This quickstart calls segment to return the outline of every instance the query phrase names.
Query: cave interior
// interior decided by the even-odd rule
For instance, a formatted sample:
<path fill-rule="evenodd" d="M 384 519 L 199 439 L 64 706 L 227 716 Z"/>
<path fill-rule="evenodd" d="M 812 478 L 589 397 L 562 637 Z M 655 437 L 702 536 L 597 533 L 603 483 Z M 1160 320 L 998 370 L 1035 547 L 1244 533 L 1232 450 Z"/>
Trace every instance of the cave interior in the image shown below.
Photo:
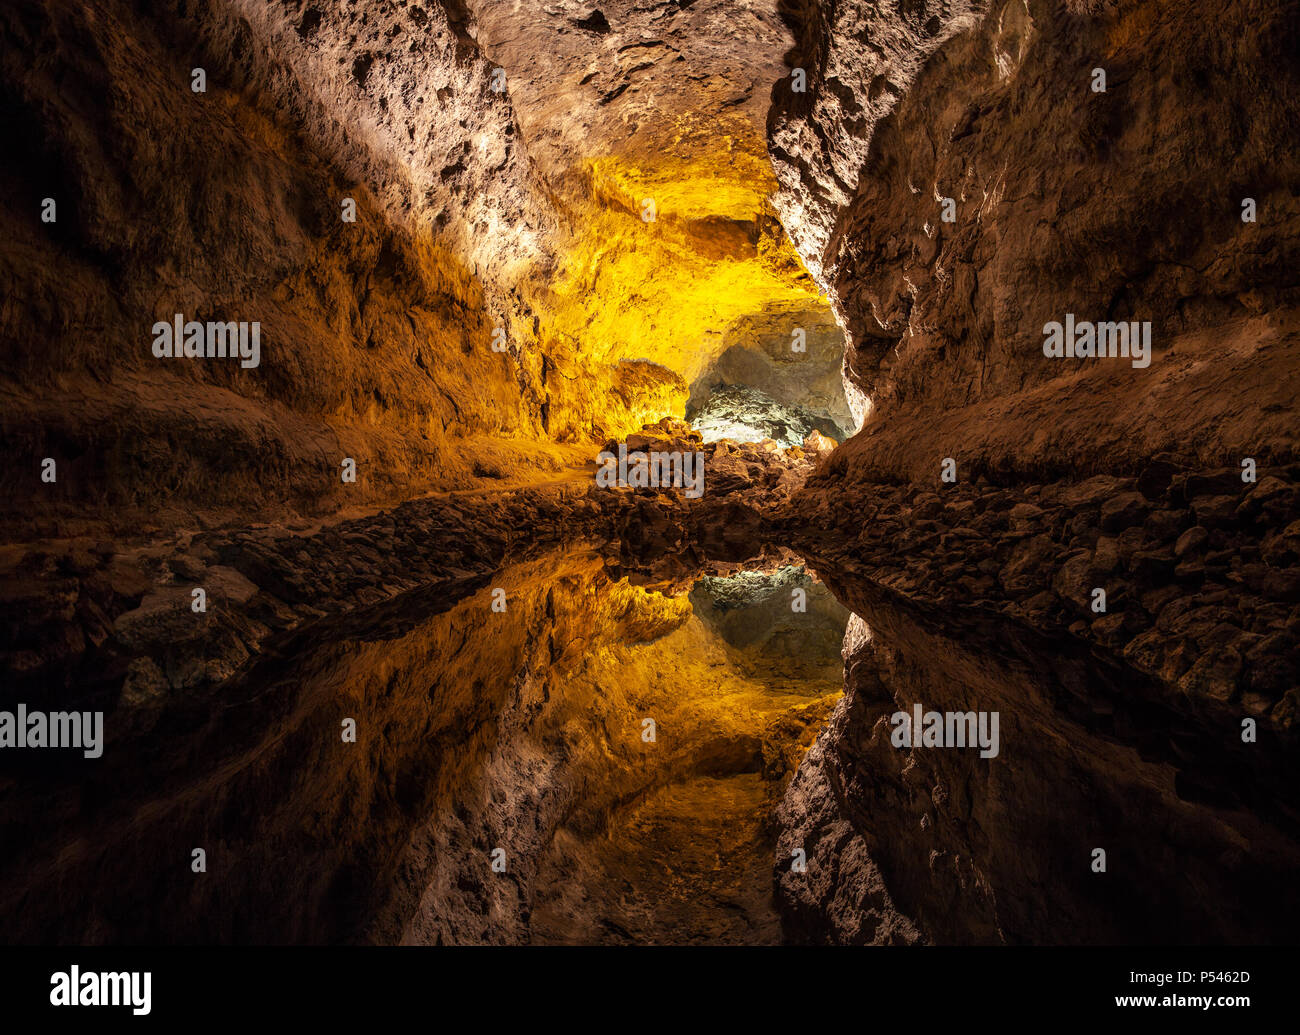
<path fill-rule="evenodd" d="M 715 0 L 274 0 L 17 0 L 0 9 L 0 107 L 8 153 L 1 167 L 0 606 L 0 911 L 6 944 L 1244 944 L 1286 941 L 1300 923 L 1300 452 L 1300 8 L 1281 0 Z"/>

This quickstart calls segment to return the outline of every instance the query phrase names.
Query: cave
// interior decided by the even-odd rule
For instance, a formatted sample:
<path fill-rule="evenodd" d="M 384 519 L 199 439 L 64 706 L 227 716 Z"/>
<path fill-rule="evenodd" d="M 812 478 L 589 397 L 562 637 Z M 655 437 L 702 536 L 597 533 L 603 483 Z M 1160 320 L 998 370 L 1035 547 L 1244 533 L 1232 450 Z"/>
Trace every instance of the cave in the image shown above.
<path fill-rule="evenodd" d="M 816 431 L 816 443 L 833 445 L 850 437 L 858 426 L 845 395 L 842 369 L 844 337 L 827 306 L 797 311 L 768 311 L 745 315 L 723 334 L 723 352 L 691 385 L 684 412 L 687 423 L 701 433 L 702 441 L 760 442 L 768 439 L 785 448 L 804 445 Z"/>
<path fill-rule="evenodd" d="M 1300 9 L 1282 0 L 1164 3 L 1135 0 L 753 0 L 516 4 L 472 0 L 17 0 L 0 10 L 3 113 L 0 544 L 0 942 L 9 946 L 757 946 L 1273 946 L 1293 943 L 1300 920 L 1300 419 Z"/>

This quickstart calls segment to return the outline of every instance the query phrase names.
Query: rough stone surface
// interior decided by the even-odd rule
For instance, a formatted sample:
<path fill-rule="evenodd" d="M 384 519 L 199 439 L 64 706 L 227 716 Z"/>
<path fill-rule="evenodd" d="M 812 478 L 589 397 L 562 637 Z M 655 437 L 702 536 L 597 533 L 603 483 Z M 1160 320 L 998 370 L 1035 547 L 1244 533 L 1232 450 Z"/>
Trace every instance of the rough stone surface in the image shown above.
<path fill-rule="evenodd" d="M 1300 160 L 1286 143 L 1297 135 L 1300 74 L 1293 56 L 1300 32 L 1294 5 L 1272 0 L 1238 4 L 1222 15 L 1215 5 L 1120 2 L 1072 5 L 1035 0 L 987 4 L 891 4 L 858 0 L 842 4 L 792 3 L 788 15 L 799 43 L 786 62 L 810 69 L 807 94 L 775 88 L 768 133 L 781 190 L 775 203 L 807 266 L 826 289 L 846 333 L 845 376 L 871 404 L 871 419 L 842 452 L 847 462 L 890 477 L 926 478 L 947 455 L 970 469 L 1043 479 L 1096 470 L 1138 474 L 1153 454 L 1171 453 L 1198 467 L 1263 455 L 1278 463 L 1295 459 L 1297 284 L 1293 276 L 1300 239 Z M 1080 321 L 1151 321 L 1154 355 L 1145 370 L 1120 359 L 1056 359 L 1043 356 L 1043 326 L 1071 313 Z M 1259 206 L 1257 223 L 1240 218 L 1247 196 Z M 1105 93 L 1090 89 L 1096 66 L 1108 74 Z M 954 200 L 953 222 L 943 221 L 943 198 Z"/>
<path fill-rule="evenodd" d="M 0 191 L 0 706 L 103 709 L 108 740 L 92 781 L 70 764 L 6 753 L 0 773 L 0 917 L 11 942 L 810 943 L 1275 943 L 1295 931 L 1300 687 L 1299 210 L 1297 11 L 1295 4 L 1044 0 L 613 0 L 609 3 L 23 0 L 0 8 L 0 94 L 9 154 Z M 152 326 L 175 315 L 260 322 L 261 363 L 154 357 Z M 894 746 L 889 717 L 914 705 L 1001 715 L 999 755 Z M 1066 320 L 1151 322 L 1152 363 L 1044 356 L 1044 326 Z M 599 485 L 596 456 L 617 449 L 703 455 L 705 492 Z M 209 845 L 209 880 L 197 888 L 175 856 L 176 842 Z M 1102 891 L 1088 864 L 1099 845 L 1117 860 Z"/>

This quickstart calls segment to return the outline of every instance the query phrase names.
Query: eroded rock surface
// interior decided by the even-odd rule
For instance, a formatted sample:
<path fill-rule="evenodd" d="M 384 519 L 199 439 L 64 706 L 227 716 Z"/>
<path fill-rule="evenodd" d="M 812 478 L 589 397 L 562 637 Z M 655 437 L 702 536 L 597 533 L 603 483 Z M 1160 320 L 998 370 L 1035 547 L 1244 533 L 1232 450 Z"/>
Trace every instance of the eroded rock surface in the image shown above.
<path fill-rule="evenodd" d="M 0 430 L 6 462 L 0 474 L 0 706 L 103 709 L 108 739 L 95 777 L 43 755 L 6 756 L 0 777 L 5 937 L 19 942 L 802 943 L 1282 942 L 1300 917 L 1295 749 L 1300 669 L 1300 459 L 1297 455 L 1298 17 L 1293 5 L 1009 0 L 578 3 L 26 0 L 0 11 L 0 92 L 12 154 L 0 192 Z M 891 744 L 889 716 L 914 706 L 1000 714 L 1002 747 L 994 756 Z M 259 364 L 154 355 L 152 327 L 174 317 L 260 323 Z M 1066 318 L 1151 323 L 1150 363 L 1045 356 L 1044 327 Z M 604 485 L 592 461 L 622 446 L 628 456 L 701 455 L 703 490 Z M 209 878 L 197 886 L 184 866 L 189 845 L 208 846 Z"/>
<path fill-rule="evenodd" d="M 1211 5 L 1112 3 L 887 4 L 858 0 L 851 3 L 790 5 L 798 45 L 787 60 L 810 69 L 806 95 L 778 83 L 768 124 L 774 165 L 783 187 L 775 203 L 806 263 L 827 290 L 847 335 L 846 377 L 873 405 L 864 433 L 842 449 L 847 462 L 881 474 L 926 480 L 944 456 L 959 458 L 969 471 L 994 470 L 1037 479 L 1099 472 L 1136 475 L 1147 458 L 1162 451 L 1208 467 L 1249 456 L 1288 463 L 1295 457 L 1296 335 L 1296 262 L 1300 165 L 1288 144 L 1298 129 L 1295 6 L 1270 0 L 1234 6 L 1225 22 Z M 1123 361 L 1045 358 L 1043 325 L 1069 313 L 1081 321 L 1151 321 L 1154 353 L 1147 369 Z M 1247 197 L 1258 207 L 1256 222 L 1242 221 Z M 1106 90 L 1094 93 L 1094 68 L 1106 72 Z"/>
<path fill-rule="evenodd" d="M 1275 866 L 1294 851 L 1294 807 L 1279 790 L 1295 746 L 1298 611 L 1294 583 L 1297 278 L 1288 272 L 1299 237 L 1297 131 L 1296 10 L 1279 2 L 1242 4 L 1222 22 L 1210 6 L 1125 3 L 789 4 L 784 12 L 797 40 L 786 65 L 807 71 L 807 93 L 775 85 L 768 134 L 780 190 L 774 205 L 844 328 L 847 394 L 863 425 L 795 496 L 778 528 L 875 628 L 859 578 L 941 624 L 957 622 L 953 652 L 996 614 L 1010 619 L 1008 641 L 1046 635 L 1071 659 L 1041 681 L 1005 670 L 990 684 L 988 659 L 916 678 L 946 646 L 905 629 L 893 604 L 881 606 L 876 644 L 852 652 L 846 698 L 786 796 L 776 872 L 788 934 L 810 941 L 1039 941 L 1048 936 L 1029 912 L 1071 918 L 1055 938 L 1080 941 L 1144 940 L 1175 930 L 1183 940 L 1276 940 L 1279 931 L 1207 904 L 1180 918 L 1161 845 L 1218 844 L 1237 867 L 1241 843 L 1264 845 L 1252 886 L 1271 886 L 1295 909 Z M 1020 758 L 984 764 L 947 751 L 898 751 L 881 716 L 947 694 L 951 708 L 995 699 L 1023 724 Z M 1037 811 L 1042 787 L 1020 801 L 1014 773 L 1030 770 L 1061 787 L 1062 812 L 1133 844 L 1110 906 L 1129 910 L 1131 928 L 1106 915 L 1081 853 L 1027 863 L 1006 857 L 1008 845 L 1065 843 L 1073 836 Z M 1149 321 L 1150 356 L 1060 358 L 1044 354 L 1050 323 Z M 1105 744 L 1069 736 L 1043 700 L 1099 729 Z M 788 848 L 801 843 L 817 861 L 806 880 L 789 873 Z M 1158 831 L 1128 825 L 1133 799 L 1153 803 Z M 1086 673 L 1118 680 L 1120 703 L 1099 701 Z M 1271 747 L 1243 753 L 1241 726 L 1257 722 Z M 1075 799 L 1074 784 L 1095 787 L 1091 803 Z"/>

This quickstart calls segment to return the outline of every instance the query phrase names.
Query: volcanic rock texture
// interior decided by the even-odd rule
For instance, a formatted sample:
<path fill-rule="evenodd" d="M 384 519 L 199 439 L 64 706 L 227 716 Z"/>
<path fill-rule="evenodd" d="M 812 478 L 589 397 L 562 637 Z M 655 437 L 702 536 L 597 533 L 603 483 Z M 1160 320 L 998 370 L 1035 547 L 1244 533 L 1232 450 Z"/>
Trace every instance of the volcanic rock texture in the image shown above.
<path fill-rule="evenodd" d="M 590 445 L 684 409 L 688 385 L 737 339 L 733 324 L 773 312 L 787 324 L 824 325 L 829 313 L 765 201 L 775 186 L 761 139 L 765 96 L 787 38 L 775 10 L 708 3 L 592 11 L 564 6 L 311 2 L 174 2 L 143 9 L 123 1 L 56 2 L 7 6 L 0 87 L 12 162 L 5 163 L 3 283 L 3 436 L 15 463 L 2 476 L 7 520 L 58 535 L 95 526 L 142 530 L 336 509 L 495 479 L 509 481 L 587 459 Z M 260 322 L 260 365 L 154 357 L 152 326 L 179 313 L 187 320 Z M 27 476 L 47 457 L 59 464 L 53 489 Z M 339 476 L 344 458 L 357 461 L 358 481 L 345 490 Z M 42 221 L 44 199 L 54 200 L 54 222 Z"/>
<path fill-rule="evenodd" d="M 1213 467 L 1244 457 L 1286 461 L 1295 445 L 1297 205 L 1300 72 L 1295 5 L 1265 2 L 1237 4 L 1226 12 L 1197 3 L 1015 3 L 864 3 L 791 5 L 798 44 L 789 62 L 816 69 L 806 95 L 776 85 L 769 121 L 774 167 L 782 185 L 776 205 L 805 260 L 827 289 L 848 338 L 845 374 L 873 404 L 875 417 L 838 460 L 843 469 L 932 482 L 941 457 L 956 457 L 967 476 L 1137 473 L 1144 460 L 1162 451 Z M 1151 366 L 1140 371 L 1123 362 L 1044 360 L 1042 327 L 1071 313 L 1080 321 L 1151 321 L 1154 347 Z M 1259 219 L 1243 223 L 1243 199 L 1256 204 Z M 1093 92 L 1095 68 L 1105 71 L 1105 92 Z M 943 198 L 955 203 L 945 222 Z"/>
<path fill-rule="evenodd" d="M 1297 710 L 1300 706 L 1300 317 L 1300 10 L 1283 0 L 717 0 L 539 4 L 457 0 L 20 0 L 0 8 L 0 443 L 0 707 L 104 709 L 107 738 L 97 769 L 38 752 L 0 758 L 0 914 L 7 941 L 1032 943 L 1281 941 L 1300 923 Z M 915 706 L 1001 714 L 997 756 L 891 744 L 889 715 Z M 182 320 L 258 322 L 260 362 L 157 356 L 154 325 Z M 1150 361 L 1046 356 L 1046 327 L 1072 321 L 1149 323 Z M 623 446 L 629 457 L 701 453 L 704 494 L 596 482 L 591 461 Z M 208 846 L 206 881 L 184 866 L 191 845 Z"/>
<path fill-rule="evenodd" d="M 786 850 L 774 862 L 791 938 L 814 941 L 1042 941 L 1042 917 L 1058 920 L 1057 941 L 1275 940 L 1285 935 L 1262 914 L 1296 915 L 1285 872 L 1295 858 L 1294 758 L 1300 633 L 1300 466 L 1296 465 L 1297 279 L 1300 94 L 1297 12 L 1292 4 L 1015 3 L 790 4 L 787 13 L 798 43 L 787 61 L 812 70 L 806 95 L 776 85 L 768 130 L 780 191 L 774 202 L 809 269 L 825 287 L 846 334 L 845 375 L 865 425 L 815 476 L 790 513 L 787 536 L 817 567 L 917 604 L 960 644 L 993 637 L 974 615 L 1012 615 L 1015 628 L 1048 633 L 1061 656 L 1050 676 L 1012 675 L 995 653 L 925 672 L 924 659 L 972 648 L 943 647 L 846 587 L 842 599 L 867 621 L 847 649 L 846 699 L 786 796 L 782 844 L 822 856 L 812 881 L 790 874 Z M 960 752 L 896 750 L 884 717 L 917 704 L 940 709 L 994 708 L 1017 719 L 1016 756 L 969 764 Z M 1150 320 L 1154 349 L 1149 367 L 1121 358 L 1051 358 L 1043 351 L 1047 323 Z M 1087 851 L 1109 838 L 1133 846 L 1124 870 L 1104 892 L 1088 882 Z M 1218 875 L 1175 863 L 1168 846 L 1208 846 L 1238 878 L 1215 894 Z M 1030 770 L 1054 785 L 1052 815 L 1014 783 Z M 1040 701 L 1085 719 L 1067 743 Z M 1002 853 L 1029 840 L 1045 849 L 1031 867 Z M 1110 700 L 1106 672 L 1121 660 L 1124 707 Z M 1204 908 L 1177 906 L 1179 881 L 1189 880 Z M 1255 752 L 1237 734 L 1256 720 L 1264 732 Z M 1273 889 L 1239 911 L 1221 905 L 1261 888 Z M 1148 801 L 1152 823 L 1130 825 Z M 1187 814 L 1186 802 L 1209 804 L 1208 814 Z"/>

